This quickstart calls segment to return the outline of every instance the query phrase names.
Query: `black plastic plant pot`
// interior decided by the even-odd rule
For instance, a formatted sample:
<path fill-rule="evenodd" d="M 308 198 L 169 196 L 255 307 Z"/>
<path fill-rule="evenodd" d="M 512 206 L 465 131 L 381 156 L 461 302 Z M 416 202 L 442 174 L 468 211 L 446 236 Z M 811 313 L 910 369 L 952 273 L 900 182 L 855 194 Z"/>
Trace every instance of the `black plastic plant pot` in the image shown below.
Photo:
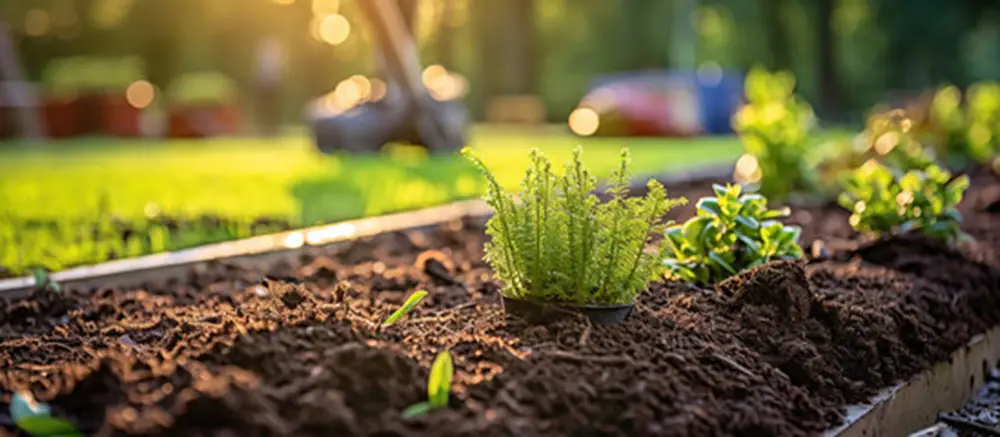
<path fill-rule="evenodd" d="M 631 313 L 635 304 L 619 305 L 581 305 L 535 301 L 511 298 L 502 295 L 502 301 L 505 312 L 523 319 L 531 323 L 542 323 L 577 314 L 581 314 L 587 317 L 592 323 L 600 325 L 612 325 L 622 323 Z"/>

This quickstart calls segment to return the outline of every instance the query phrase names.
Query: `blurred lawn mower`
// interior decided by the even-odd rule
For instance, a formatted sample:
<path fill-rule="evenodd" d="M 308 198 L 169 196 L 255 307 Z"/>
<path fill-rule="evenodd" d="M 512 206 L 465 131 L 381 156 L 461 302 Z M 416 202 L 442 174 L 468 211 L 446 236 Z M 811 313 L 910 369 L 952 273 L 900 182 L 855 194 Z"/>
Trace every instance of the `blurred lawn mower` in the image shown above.
<path fill-rule="evenodd" d="M 433 152 L 453 152 L 464 145 L 468 121 L 467 111 L 460 99 L 468 86 L 462 77 L 448 72 L 442 66 L 431 66 L 421 72 L 417 49 L 412 35 L 416 9 L 416 0 L 370 0 L 360 2 L 375 31 L 379 45 L 379 56 L 386 81 L 355 76 L 341 83 L 333 93 L 318 100 L 314 105 L 309 122 L 317 146 L 324 154 L 342 150 L 357 153 L 376 152 L 387 142 L 401 142 L 421 145 Z"/>
<path fill-rule="evenodd" d="M 605 77 L 596 80 L 568 119 L 570 129 L 579 136 L 688 137 L 694 136 L 732 133 L 730 118 L 741 106 L 744 78 L 742 74 L 724 71 L 720 67 L 701 67 L 696 71 L 657 71 L 624 73 Z"/>

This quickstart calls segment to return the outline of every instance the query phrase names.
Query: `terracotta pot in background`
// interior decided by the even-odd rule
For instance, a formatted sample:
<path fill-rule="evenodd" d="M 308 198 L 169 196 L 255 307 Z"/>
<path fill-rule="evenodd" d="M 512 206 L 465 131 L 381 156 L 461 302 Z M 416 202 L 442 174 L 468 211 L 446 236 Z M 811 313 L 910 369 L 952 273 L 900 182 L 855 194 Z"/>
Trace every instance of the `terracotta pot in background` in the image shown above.
<path fill-rule="evenodd" d="M 101 121 L 101 132 L 105 134 L 124 137 L 137 137 L 142 135 L 141 126 L 141 110 L 129 104 L 124 95 L 107 94 L 101 97 L 99 110 Z"/>
<path fill-rule="evenodd" d="M 241 123 L 241 116 L 240 109 L 236 104 L 224 105 L 215 105 L 185 106 L 172 109 L 169 115 L 169 136 L 173 138 L 200 138 L 238 134 Z"/>
<path fill-rule="evenodd" d="M 11 120 L 13 116 L 11 108 L 0 108 L 0 140 L 11 139 L 14 135 L 13 125 Z"/>
<path fill-rule="evenodd" d="M 50 97 L 45 100 L 42 105 L 42 116 L 45 122 L 47 133 L 50 137 L 57 138 L 67 138 L 81 135 L 87 132 L 85 121 L 82 116 L 86 111 L 86 106 L 84 100 L 76 97 L 70 98 Z"/>

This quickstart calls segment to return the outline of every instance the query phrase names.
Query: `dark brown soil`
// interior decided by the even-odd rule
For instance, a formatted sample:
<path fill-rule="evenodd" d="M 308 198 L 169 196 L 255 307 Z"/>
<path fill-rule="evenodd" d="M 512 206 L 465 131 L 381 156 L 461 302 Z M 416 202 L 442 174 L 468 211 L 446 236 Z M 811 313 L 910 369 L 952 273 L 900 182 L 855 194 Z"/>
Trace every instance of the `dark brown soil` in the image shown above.
<path fill-rule="evenodd" d="M 59 294 L 41 290 L 26 301 L 0 303 L 0 423 L 17 436 L 6 413 L 11 391 L 29 389 L 52 405 L 55 413 L 72 420 L 89 435 L 251 436 L 418 435 L 471 436 L 598 435 L 629 436 L 660 435 L 815 435 L 841 421 L 843 405 L 857 402 L 946 358 L 974 335 L 1000 322 L 1000 221 L 982 203 L 1000 181 L 978 177 L 963 208 L 966 229 L 978 242 L 955 248 L 913 237 L 861 241 L 846 224 L 846 213 L 832 206 L 799 208 L 791 221 L 804 225 L 804 246 L 816 238 L 826 238 L 833 253 L 827 260 L 773 263 L 720 284 L 717 291 L 660 281 L 641 295 L 629 320 L 617 326 L 593 326 L 577 317 L 542 326 L 506 318 L 499 304 L 499 287 L 482 261 L 483 223 L 473 220 L 445 224 L 425 232 L 395 232 L 356 242 L 349 247 L 309 249 L 298 264 L 277 266 L 265 272 L 216 263 L 194 267 L 186 279 L 146 284 L 143 288 Z M 450 349 L 457 370 L 449 408 L 407 421 L 400 414 L 408 405 L 425 400 L 428 369 L 437 352 Z M 378 325 L 415 290 L 424 288 L 431 294 L 400 323 L 382 330 Z M 710 190 L 705 184 L 671 187 L 671 194 L 696 198 Z M 691 213 L 687 206 L 675 218 Z"/>

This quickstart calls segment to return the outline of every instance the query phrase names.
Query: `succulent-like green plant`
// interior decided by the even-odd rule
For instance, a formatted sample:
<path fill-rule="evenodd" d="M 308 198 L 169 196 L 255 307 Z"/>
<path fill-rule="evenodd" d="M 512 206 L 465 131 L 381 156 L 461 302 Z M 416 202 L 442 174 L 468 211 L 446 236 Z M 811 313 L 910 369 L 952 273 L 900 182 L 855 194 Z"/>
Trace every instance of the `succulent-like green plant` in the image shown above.
<path fill-rule="evenodd" d="M 813 193 L 819 190 L 819 181 L 813 168 L 815 163 L 812 157 L 817 148 L 811 143 L 811 132 L 815 124 L 815 118 L 812 108 L 794 95 L 795 79 L 789 72 L 773 73 L 756 68 L 748 73 L 746 80 L 746 103 L 733 117 L 733 128 L 738 132 L 746 152 L 736 169 L 735 176 L 739 182 L 758 184 L 760 193 L 774 200 L 784 200 L 794 193 Z"/>
<path fill-rule="evenodd" d="M 453 378 L 453 362 L 449 351 L 443 351 L 438 354 L 433 362 L 427 386 L 428 394 L 428 400 L 414 404 L 409 407 L 403 412 L 403 416 L 409 418 L 425 414 L 432 410 L 440 408 L 446 408 L 448 405 L 450 389 Z"/>
<path fill-rule="evenodd" d="M 502 292 L 507 298 L 582 304 L 629 304 L 663 269 L 656 256 L 644 250 L 650 236 L 664 230 L 663 215 L 673 207 L 685 203 L 685 199 L 668 199 L 666 189 L 656 181 L 649 181 L 645 197 L 628 198 L 630 157 L 626 148 L 622 150 L 620 167 L 613 171 L 609 186 L 606 190 L 609 200 L 602 204 L 594 193 L 598 181 L 582 166 L 582 148 L 577 147 L 562 176 L 556 176 L 545 156 L 536 150 L 531 151 L 531 164 L 522 183 L 522 190 L 517 199 L 504 191 L 488 168 L 467 149 L 462 152 L 480 168 L 488 182 L 486 201 L 495 213 L 486 226 L 490 240 L 485 247 L 485 258 L 492 266 L 496 276 L 504 285 Z"/>
<path fill-rule="evenodd" d="M 772 260 L 798 258 L 802 256 L 802 250 L 798 243 L 801 228 L 793 226 L 786 226 L 775 219 L 790 215 L 790 209 L 768 209 L 766 197 L 755 193 L 743 193 L 740 185 L 712 186 L 717 197 L 703 197 L 697 204 L 697 216 L 682 224 L 669 227 L 662 245 L 664 262 L 671 277 L 688 282 L 707 284 L 718 282 L 741 271 L 760 265 Z"/>
<path fill-rule="evenodd" d="M 956 208 L 969 184 L 968 176 L 952 178 L 951 174 L 936 165 L 932 165 L 923 170 L 912 170 L 902 173 L 873 160 L 866 163 L 844 180 L 844 192 L 837 198 L 840 205 L 851 211 L 850 223 L 857 231 L 878 234 L 913 231 L 944 240 L 951 241 L 968 238 L 960 229 L 961 216 Z"/>

